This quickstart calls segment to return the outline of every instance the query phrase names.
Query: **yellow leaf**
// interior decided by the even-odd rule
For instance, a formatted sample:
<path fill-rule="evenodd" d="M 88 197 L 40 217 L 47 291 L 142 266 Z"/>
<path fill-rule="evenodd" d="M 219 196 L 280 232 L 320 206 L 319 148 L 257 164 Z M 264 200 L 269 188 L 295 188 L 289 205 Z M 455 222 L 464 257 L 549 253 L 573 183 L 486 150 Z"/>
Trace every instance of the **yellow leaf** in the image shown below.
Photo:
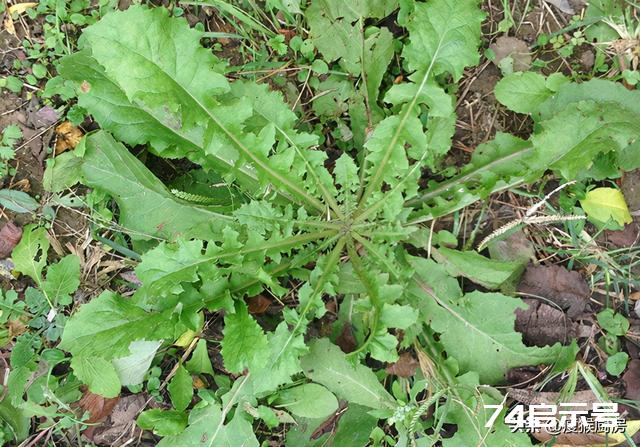
<path fill-rule="evenodd" d="M 175 341 L 174 345 L 176 346 L 185 348 L 190 345 L 194 338 L 196 337 L 197 333 L 193 331 L 188 329 Z"/>
<path fill-rule="evenodd" d="M 12 14 L 20 14 L 24 12 L 28 9 L 38 6 L 38 2 L 26 2 L 24 3 L 20 3 L 13 5 L 8 8 L 9 13 Z"/>
<path fill-rule="evenodd" d="M 587 193 L 585 199 L 580 201 L 582 207 L 587 215 L 594 220 L 605 224 L 611 218 L 620 225 L 631 223 L 632 219 L 624 197 L 620 190 L 613 188 L 608 188 L 604 187 L 593 189 Z"/>

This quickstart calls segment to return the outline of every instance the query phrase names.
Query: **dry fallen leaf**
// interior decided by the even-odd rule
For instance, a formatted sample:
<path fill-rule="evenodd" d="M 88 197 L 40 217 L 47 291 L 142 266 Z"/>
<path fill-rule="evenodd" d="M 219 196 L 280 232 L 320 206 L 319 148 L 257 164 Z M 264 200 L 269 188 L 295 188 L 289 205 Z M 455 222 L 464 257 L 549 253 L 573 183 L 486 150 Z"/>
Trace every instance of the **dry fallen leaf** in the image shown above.
<path fill-rule="evenodd" d="M 24 12 L 28 9 L 38 6 L 38 2 L 24 2 L 26 3 L 21 3 L 15 4 L 9 7 L 8 10 L 9 14 L 20 14 Z"/>
<path fill-rule="evenodd" d="M 119 397 L 111 398 L 105 398 L 99 395 L 86 391 L 78 403 L 78 407 L 84 411 L 89 413 L 89 419 L 84 423 L 89 424 L 94 424 L 100 422 L 108 417 L 119 400 Z"/>
<path fill-rule="evenodd" d="M 69 121 L 66 121 L 56 127 L 56 132 L 57 138 L 55 146 L 55 154 L 57 155 L 67 150 L 75 148 L 78 144 L 83 136 L 83 132 Z"/>
<path fill-rule="evenodd" d="M 0 230 L 0 259 L 10 256 L 13 249 L 19 242 L 22 236 L 22 229 L 14 224 L 13 222 L 7 222 Z"/>
<path fill-rule="evenodd" d="M 12 19 L 10 14 L 7 14 L 3 22 L 3 26 L 6 31 L 10 34 L 14 36 L 16 36 L 16 32 L 13 20 Z"/>
<path fill-rule="evenodd" d="M 254 314 L 260 314 L 264 313 L 271 304 L 272 300 L 260 294 L 249 298 L 247 300 L 249 313 Z"/>
<path fill-rule="evenodd" d="M 386 373 L 393 375 L 406 378 L 411 377 L 414 375 L 419 364 L 417 360 L 409 352 L 405 352 L 400 355 L 398 361 L 390 365 L 386 369 Z"/>

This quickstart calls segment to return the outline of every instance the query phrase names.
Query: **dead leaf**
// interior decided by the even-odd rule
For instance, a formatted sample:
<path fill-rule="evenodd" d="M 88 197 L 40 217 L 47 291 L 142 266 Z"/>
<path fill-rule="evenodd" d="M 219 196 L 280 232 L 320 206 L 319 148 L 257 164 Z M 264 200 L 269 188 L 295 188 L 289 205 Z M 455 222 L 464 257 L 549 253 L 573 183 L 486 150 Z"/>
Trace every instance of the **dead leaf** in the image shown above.
<path fill-rule="evenodd" d="M 628 248 L 637 245 L 640 239 L 640 225 L 635 221 L 628 224 L 621 230 L 615 231 L 609 230 L 605 230 L 604 235 L 607 241 L 608 241 L 615 246 L 621 248 Z"/>
<path fill-rule="evenodd" d="M 52 107 L 47 105 L 29 114 L 28 119 L 28 123 L 32 125 L 36 129 L 50 126 L 55 123 L 60 119 L 60 115 L 58 111 Z"/>
<path fill-rule="evenodd" d="M 249 313 L 254 314 L 261 314 L 265 312 L 271 304 L 272 300 L 268 298 L 261 294 L 247 299 Z"/>
<path fill-rule="evenodd" d="M 532 61 L 529 48 L 526 42 L 514 37 L 501 36 L 489 47 L 495 54 L 494 64 L 495 63 L 497 67 L 504 58 L 511 57 L 513 60 L 513 71 L 527 71 L 530 67 Z"/>
<path fill-rule="evenodd" d="M 529 266 L 526 270 L 520 283 L 517 288 L 518 292 L 548 299 L 567 312 L 567 315 L 571 318 L 575 318 L 584 312 L 590 296 L 590 290 L 586 282 L 578 272 L 572 271 L 568 271 L 565 267 L 559 266 Z"/>
<path fill-rule="evenodd" d="M 56 132 L 57 138 L 55 146 L 55 154 L 57 155 L 67 150 L 75 148 L 83 136 L 83 132 L 69 121 L 66 121 L 56 127 Z"/>
<path fill-rule="evenodd" d="M 10 14 L 7 14 L 4 19 L 3 24 L 5 30 L 10 34 L 14 36 L 17 36 L 13 20 Z"/>
<path fill-rule="evenodd" d="M 488 248 L 492 259 L 502 261 L 523 262 L 525 264 L 536 259 L 535 249 L 531 241 L 526 236 L 523 231 L 517 231 L 506 238 L 500 240 L 496 239 L 488 244 Z"/>
<path fill-rule="evenodd" d="M 345 323 L 341 332 L 339 336 L 337 337 L 336 342 L 341 349 L 344 353 L 348 353 L 354 351 L 357 346 L 357 342 L 355 338 L 351 324 Z"/>
<path fill-rule="evenodd" d="M 631 212 L 640 210 L 640 168 L 635 170 L 624 173 L 621 182 L 621 190 L 625 198 L 627 204 Z"/>
<path fill-rule="evenodd" d="M 557 342 L 564 344 L 569 343 L 575 336 L 575 324 L 560 310 L 536 299 L 524 299 L 523 301 L 528 305 L 528 309 L 516 309 L 516 318 L 515 329 L 523 334 L 523 339 L 527 345 L 543 347 L 547 345 L 552 345 Z"/>
<path fill-rule="evenodd" d="M 91 427 L 82 434 L 96 445 L 105 445 L 110 446 L 123 444 L 116 444 L 117 441 L 124 443 L 130 438 L 134 438 L 140 435 L 142 431 L 135 424 L 135 419 L 145 406 L 148 396 L 143 393 L 141 394 L 131 395 L 120 398 L 108 417 L 101 425 Z M 122 437 L 126 432 L 127 438 Z"/>
<path fill-rule="evenodd" d="M 418 361 L 414 358 L 410 352 L 403 352 L 399 357 L 398 361 L 386 367 L 386 371 L 388 374 L 395 375 L 401 377 L 408 378 L 414 375 L 419 364 Z"/>
<path fill-rule="evenodd" d="M 574 15 L 575 11 L 571 4 L 570 4 L 568 0 L 546 0 L 544 1 L 554 6 L 559 10 L 564 13 Z"/>
<path fill-rule="evenodd" d="M 7 222 L 0 230 L 0 259 L 3 259 L 11 255 L 13 248 L 20 242 L 22 235 L 22 229 L 14 224 L 13 222 Z"/>
<path fill-rule="evenodd" d="M 9 14 L 20 14 L 24 12 L 28 9 L 38 6 L 38 2 L 24 2 L 26 3 L 21 3 L 15 4 L 9 7 L 8 10 Z"/>
<path fill-rule="evenodd" d="M 530 405 L 534 404 L 538 405 L 542 404 L 549 405 L 558 403 L 560 396 L 560 392 L 541 392 L 528 389 L 507 388 L 507 393 L 508 397 L 522 403 Z M 589 406 L 601 400 L 590 390 L 576 391 L 570 398 L 570 402 L 581 403 L 585 403 Z M 617 389 L 612 387 L 604 387 L 608 395 L 613 398 L 621 396 L 621 392 Z"/>
<path fill-rule="evenodd" d="M 89 419 L 83 422 L 87 424 L 94 424 L 103 421 L 109 416 L 119 400 L 119 397 L 111 398 L 106 398 L 88 391 L 85 391 L 77 406 L 84 411 L 89 413 Z"/>
<path fill-rule="evenodd" d="M 625 399 L 633 401 L 640 401 L 640 359 L 632 359 L 627 366 L 627 370 L 622 377 L 624 383 L 626 388 Z"/>

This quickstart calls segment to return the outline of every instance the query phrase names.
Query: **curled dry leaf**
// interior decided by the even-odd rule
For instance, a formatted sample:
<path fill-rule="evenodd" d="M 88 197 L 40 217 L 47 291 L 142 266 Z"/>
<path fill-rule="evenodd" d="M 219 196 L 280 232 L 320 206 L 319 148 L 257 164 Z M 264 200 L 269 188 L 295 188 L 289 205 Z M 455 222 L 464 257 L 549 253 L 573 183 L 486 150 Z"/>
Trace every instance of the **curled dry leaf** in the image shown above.
<path fill-rule="evenodd" d="M 537 297 L 545 298 L 556 304 L 566 311 L 569 318 L 575 318 L 584 312 L 590 296 L 590 290 L 586 282 L 578 272 L 570 271 L 561 266 L 529 266 L 526 271 L 517 289 L 519 292 Z"/>
<path fill-rule="evenodd" d="M 247 299 L 248 309 L 251 314 L 261 314 L 265 312 L 271 304 L 272 300 L 268 298 L 261 294 Z"/>
<path fill-rule="evenodd" d="M 57 138 L 55 146 L 55 154 L 57 155 L 67 150 L 75 148 L 78 144 L 83 136 L 83 132 L 69 121 L 66 121 L 56 127 L 56 132 Z"/>
<path fill-rule="evenodd" d="M 532 61 L 528 45 L 523 40 L 513 37 L 502 36 L 497 39 L 495 43 L 490 46 L 495 55 L 494 64 L 499 65 L 502 60 L 510 56 L 513 60 L 513 71 L 525 71 L 529 69 Z"/>
<path fill-rule="evenodd" d="M 13 249 L 19 242 L 22 236 L 22 229 L 14 224 L 13 222 L 7 222 L 0 230 L 0 259 L 10 256 Z"/>

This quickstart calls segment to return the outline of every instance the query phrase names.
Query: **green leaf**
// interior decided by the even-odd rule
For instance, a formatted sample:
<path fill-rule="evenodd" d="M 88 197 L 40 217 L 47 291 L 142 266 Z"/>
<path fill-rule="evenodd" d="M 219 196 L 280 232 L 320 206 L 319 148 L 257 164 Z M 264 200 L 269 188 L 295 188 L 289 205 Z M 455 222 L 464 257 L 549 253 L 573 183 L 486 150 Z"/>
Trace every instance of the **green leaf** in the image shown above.
<path fill-rule="evenodd" d="M 297 416 L 308 418 L 326 418 L 335 412 L 338 408 L 338 402 L 335 396 L 323 386 L 313 383 L 309 383 L 279 391 L 275 404 Z"/>
<path fill-rule="evenodd" d="M 138 385 L 142 383 L 146 374 L 150 367 L 156 353 L 161 345 L 161 341 L 132 341 L 129 346 L 131 354 L 125 357 L 115 358 L 112 361 L 114 368 L 115 368 L 122 386 L 127 386 Z"/>
<path fill-rule="evenodd" d="M 156 447 L 202 447 L 204 439 L 206 445 L 219 447 L 258 447 L 259 445 L 254 435 L 252 426 L 244 417 L 241 411 L 237 411 L 231 421 L 226 426 L 224 418 L 228 411 L 223 412 L 218 404 L 208 403 L 208 405 L 195 408 L 190 414 L 187 428 L 181 434 L 166 437 L 158 443 Z"/>
<path fill-rule="evenodd" d="M 354 364 L 348 360 L 344 353 L 336 346 L 332 344 L 326 339 L 319 339 L 310 343 L 310 352 L 301 359 L 302 368 L 306 376 L 315 382 L 322 384 L 340 398 L 353 403 L 376 409 L 393 408 L 395 404 L 393 398 L 382 386 L 373 372 L 368 368 L 358 363 Z"/>
<path fill-rule="evenodd" d="M 541 105 L 554 94 L 554 91 L 547 87 L 545 77 L 540 74 L 532 72 L 518 72 L 506 76 L 496 84 L 494 93 L 498 101 L 510 109 L 516 112 L 530 114 L 536 112 Z"/>
<path fill-rule="evenodd" d="M 630 327 L 629 320 L 619 313 L 614 313 L 613 309 L 606 309 L 596 315 L 598 323 L 604 330 L 613 335 L 620 336 L 625 336 Z"/>
<path fill-rule="evenodd" d="M 37 210 L 40 206 L 38 202 L 26 193 L 22 191 L 6 189 L 2 189 L 0 192 L 0 205 L 8 209 L 17 213 L 29 213 Z"/>
<path fill-rule="evenodd" d="M 3 324 L 27 314 L 25 311 L 25 301 L 18 301 L 18 293 L 14 290 L 8 290 L 3 293 L 0 289 L 0 323 Z"/>
<path fill-rule="evenodd" d="M 15 266 L 15 270 L 32 278 L 39 285 L 42 278 L 42 272 L 47 261 L 47 255 L 50 244 L 47 238 L 45 228 L 30 224 L 24 227 L 22 238 L 11 254 Z"/>
<path fill-rule="evenodd" d="M 59 348 L 71 352 L 73 356 L 81 356 L 85 357 L 99 355 L 104 358 L 109 359 L 118 358 L 130 355 L 130 346 L 132 342 L 149 338 L 173 338 L 174 319 L 171 311 L 160 313 L 148 312 L 132 304 L 127 300 L 109 291 L 105 291 L 99 296 L 81 307 L 79 311 L 73 314 L 66 324 Z"/>
<path fill-rule="evenodd" d="M 178 367 L 173 378 L 167 388 L 173 405 L 176 410 L 180 412 L 184 411 L 189 405 L 193 396 L 193 381 L 191 376 L 187 370 L 182 365 Z"/>
<path fill-rule="evenodd" d="M 43 179 L 43 185 L 46 190 L 52 192 L 60 192 L 72 186 L 81 181 L 81 172 L 80 168 L 82 164 L 82 159 L 73 152 L 69 151 L 61 154 L 50 160 L 47 164 Z"/>
<path fill-rule="evenodd" d="M 42 285 L 42 290 L 54 304 L 67 305 L 71 304 L 72 299 L 70 295 L 75 292 L 80 284 L 80 261 L 78 256 L 74 255 L 67 255 L 57 263 L 49 266 L 47 272 L 46 278 Z"/>
<path fill-rule="evenodd" d="M 12 405 L 9 398 L 5 397 L 0 403 L 0 420 L 10 428 L 11 432 L 11 436 L 15 441 L 20 442 L 27 438 L 30 432 L 30 423 L 31 419 L 26 411 L 20 408 L 17 408 Z"/>
<path fill-rule="evenodd" d="M 432 64 L 432 75 L 437 76 L 444 73 L 449 73 L 456 82 L 461 78 L 464 68 L 478 64 L 480 56 L 478 51 L 481 33 L 480 26 L 484 18 L 484 14 L 475 0 L 433 0 L 426 3 L 415 3 L 407 25 L 409 33 L 409 43 L 404 47 L 402 55 L 410 72 L 418 72 L 420 78 Z"/>
<path fill-rule="evenodd" d="M 91 392 L 102 396 L 106 398 L 114 398 L 120 394 L 121 385 L 114 367 L 109 361 L 101 357 L 89 356 L 73 356 L 71 360 L 71 366 L 76 376 L 80 380 L 87 385 Z"/>
<path fill-rule="evenodd" d="M 626 368 L 630 357 L 627 353 L 623 352 L 619 352 L 607 358 L 606 365 L 606 369 L 608 373 L 614 376 L 619 376 Z"/>
<path fill-rule="evenodd" d="M 615 188 L 601 187 L 589 191 L 584 199 L 579 201 L 587 216 L 602 224 L 606 223 L 611 219 L 622 226 L 633 221 L 624 197 L 621 191 Z"/>
<path fill-rule="evenodd" d="M 88 136 L 86 140 L 86 148 L 81 167 L 83 182 L 87 185 L 108 193 L 116 199 L 120 211 L 119 222 L 135 239 L 145 239 L 153 236 L 174 239 L 179 235 L 207 239 L 220 232 L 223 226 L 231 223 L 231 219 L 210 207 L 199 206 L 180 199 L 173 194 L 135 157 L 122 145 L 118 143 L 106 132 L 100 131 Z"/>
<path fill-rule="evenodd" d="M 163 410 L 158 408 L 154 409 L 143 411 L 136 420 L 137 425 L 141 428 L 147 430 L 152 430 L 155 435 L 162 436 L 168 436 L 180 434 L 187 427 L 188 419 L 187 414 L 173 410 Z"/>
<path fill-rule="evenodd" d="M 455 280 L 449 278 L 443 268 L 432 261 L 419 258 L 411 258 L 411 263 L 417 272 L 413 282 L 408 291 L 412 304 L 420 309 L 421 313 L 433 330 L 440 334 L 440 341 L 446 350 L 447 354 L 457 360 L 462 373 L 476 371 L 479 375 L 481 382 L 491 384 L 503 382 L 507 371 L 515 367 L 529 365 L 547 364 L 555 362 L 565 348 L 558 343 L 551 347 L 528 347 L 523 344 L 522 335 L 514 330 L 516 309 L 523 309 L 527 306 L 519 299 L 496 293 L 471 292 L 463 296 Z"/>
<path fill-rule="evenodd" d="M 456 277 L 462 276 L 488 289 L 498 289 L 507 282 L 516 279 L 524 271 L 524 264 L 517 262 L 505 262 L 493 260 L 485 257 L 474 251 L 460 251 L 451 249 L 444 247 L 437 249 L 432 249 L 432 253 L 435 260 L 442 265 L 443 265 L 449 274 Z"/>
<path fill-rule="evenodd" d="M 185 364 L 186 369 L 193 374 L 208 374 L 213 377 L 215 375 L 213 369 L 207 348 L 207 343 L 205 339 L 200 339 L 197 343 L 196 347 L 192 354 L 191 358 Z"/>
<path fill-rule="evenodd" d="M 264 363 L 268 361 L 268 341 L 262 329 L 257 323 L 249 314 L 246 305 L 241 301 L 236 302 L 235 313 L 227 314 L 224 319 L 225 325 L 223 332 L 222 349 L 221 351 L 225 367 L 229 372 L 240 374 L 246 367 L 252 372 L 263 367 Z"/>

